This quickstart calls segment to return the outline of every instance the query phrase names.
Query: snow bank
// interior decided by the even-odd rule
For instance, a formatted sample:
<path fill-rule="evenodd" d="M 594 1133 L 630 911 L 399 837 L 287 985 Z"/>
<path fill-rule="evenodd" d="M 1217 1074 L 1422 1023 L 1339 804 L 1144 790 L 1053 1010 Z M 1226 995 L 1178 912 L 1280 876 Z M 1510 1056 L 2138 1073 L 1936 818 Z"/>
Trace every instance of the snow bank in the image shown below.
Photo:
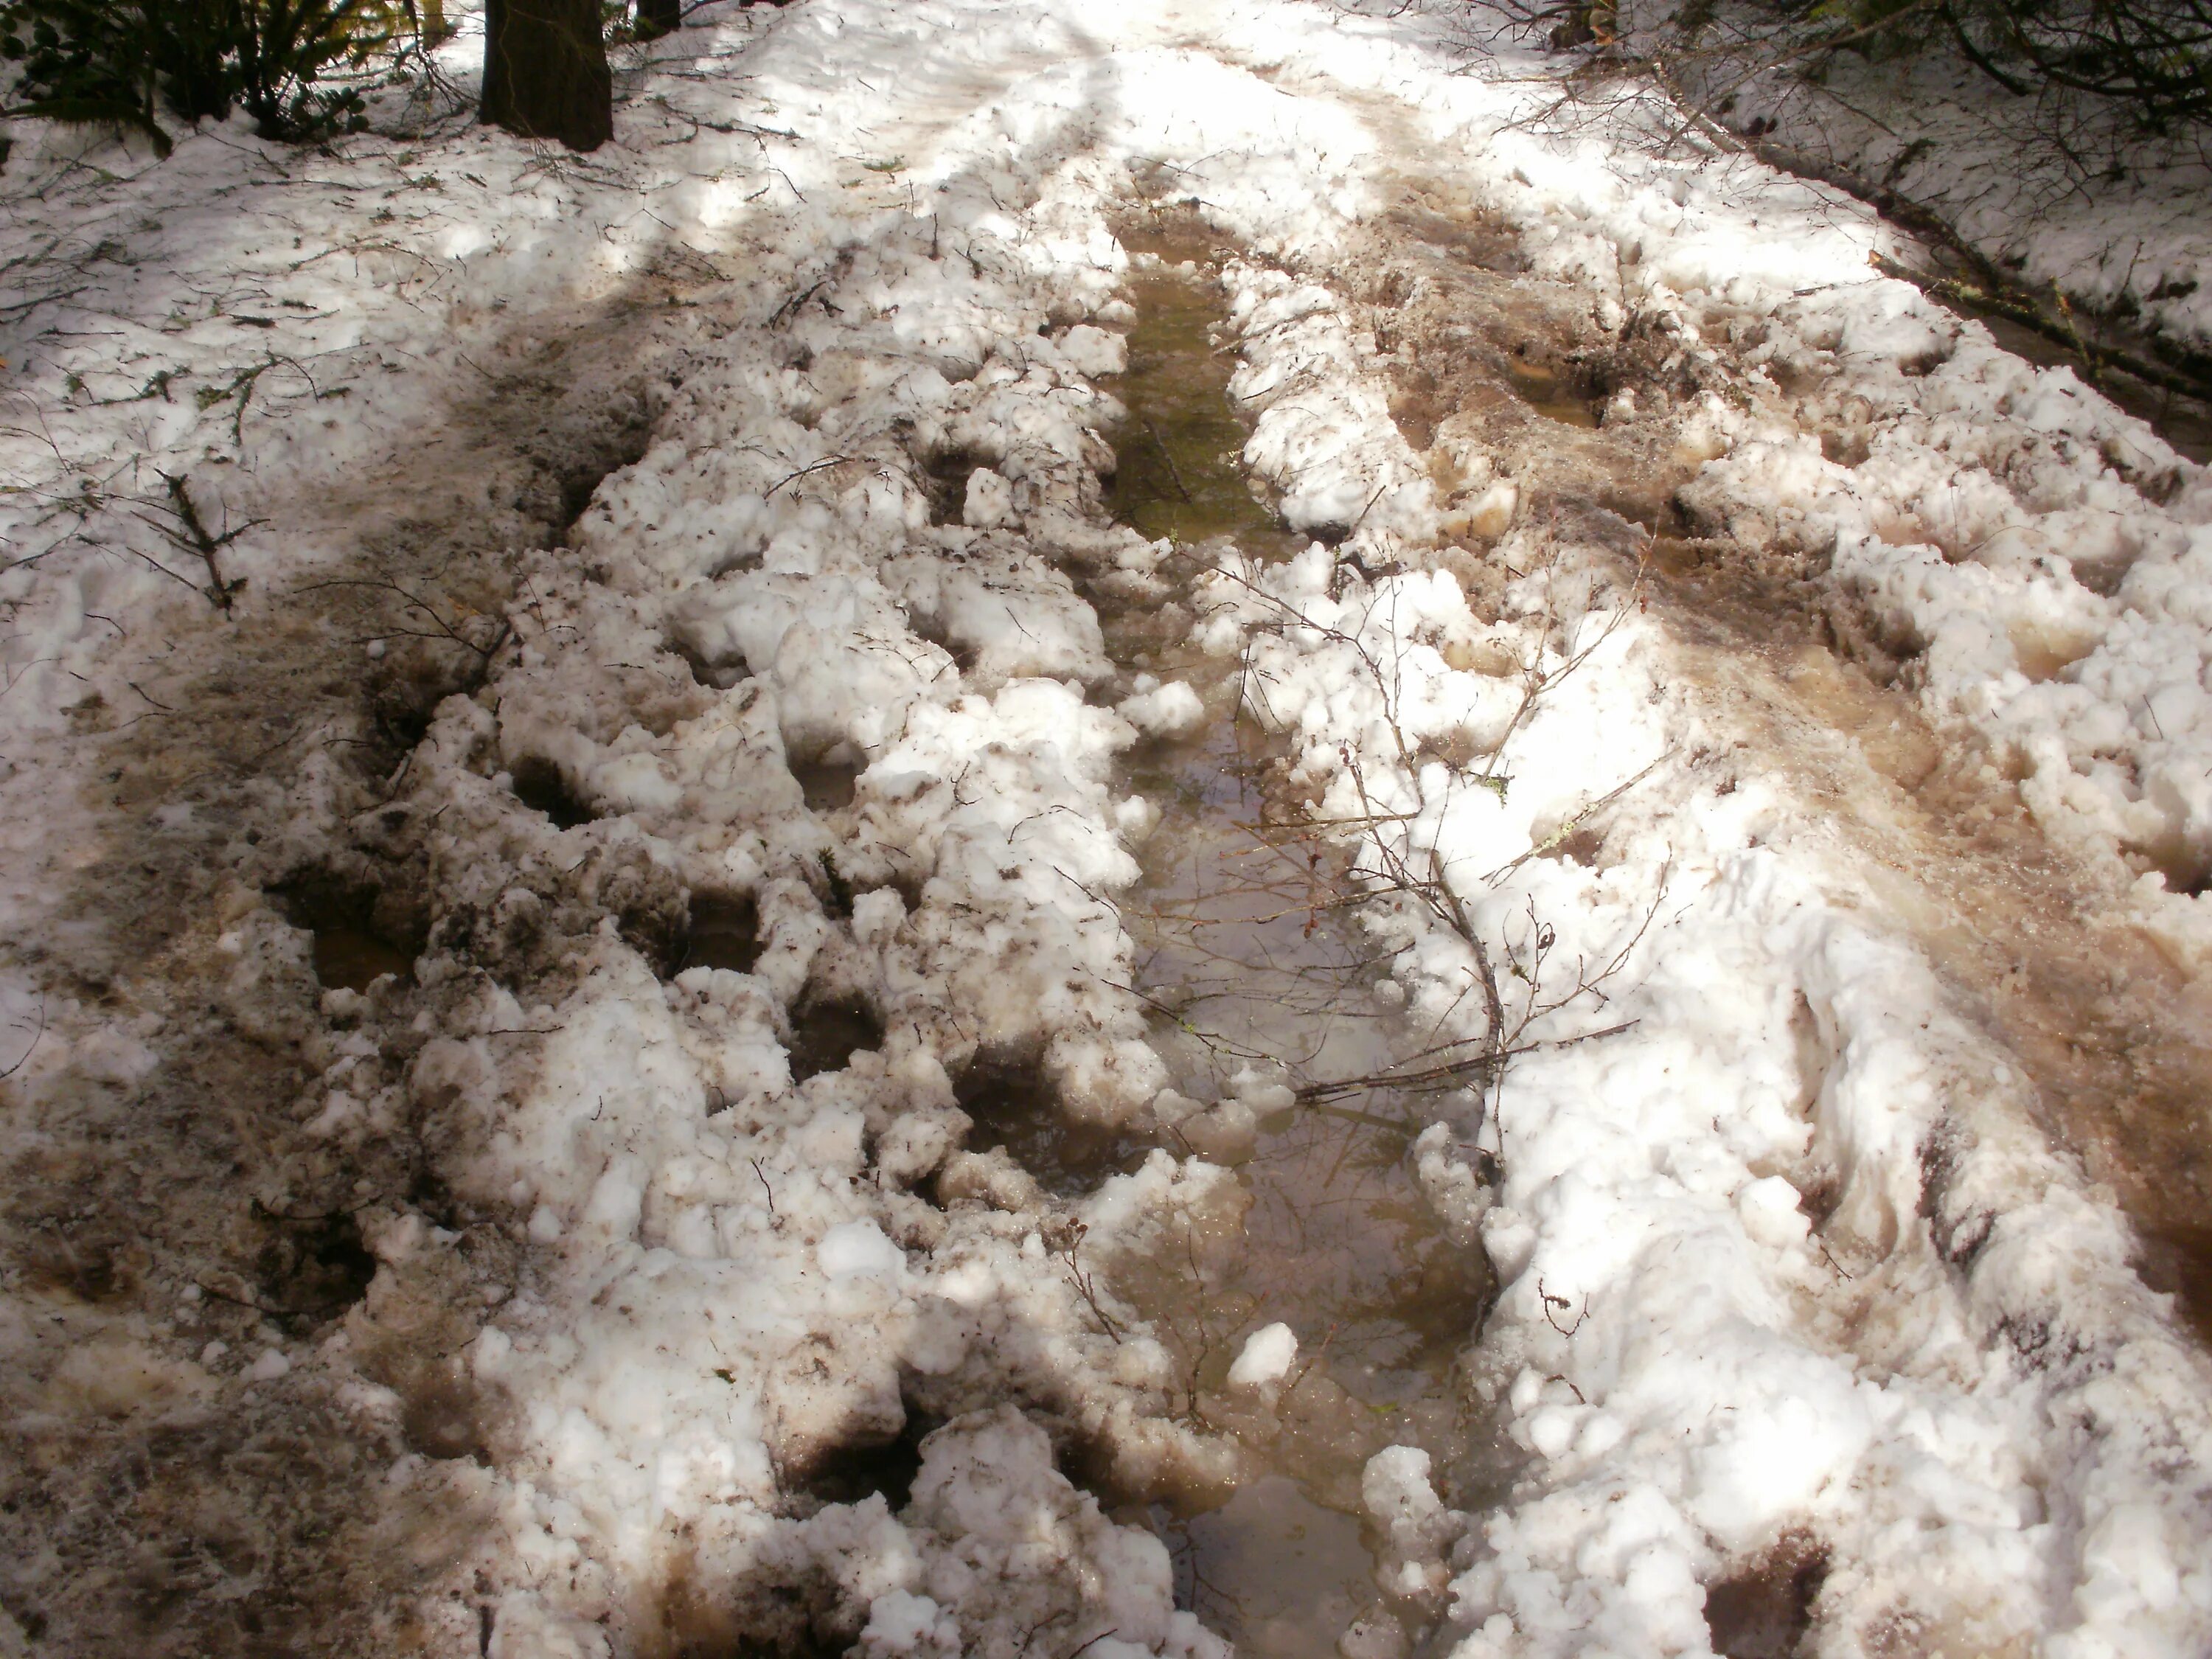
<path fill-rule="evenodd" d="M 2212 298 L 2202 279 L 2212 256 L 2212 226 L 2204 211 L 2207 165 L 2185 138 L 2165 140 L 2144 131 L 2125 108 L 2091 96 L 2046 96 L 2033 109 L 1952 52 L 1939 31 L 1930 50 L 1834 54 L 1814 84 L 1786 71 L 1750 72 L 1751 58 L 1721 62 L 1722 120 L 1826 167 L 1841 167 L 1942 215 L 1985 258 L 2033 285 L 2056 284 L 2079 302 L 2116 312 L 2201 353 L 2212 340 Z M 1632 49 L 1669 51 L 1680 7 L 1639 5 L 1630 11 Z M 1704 37 L 1708 48 L 1734 35 L 1726 16 Z M 1796 44 L 1783 39 L 1769 50 L 1781 58 Z"/>

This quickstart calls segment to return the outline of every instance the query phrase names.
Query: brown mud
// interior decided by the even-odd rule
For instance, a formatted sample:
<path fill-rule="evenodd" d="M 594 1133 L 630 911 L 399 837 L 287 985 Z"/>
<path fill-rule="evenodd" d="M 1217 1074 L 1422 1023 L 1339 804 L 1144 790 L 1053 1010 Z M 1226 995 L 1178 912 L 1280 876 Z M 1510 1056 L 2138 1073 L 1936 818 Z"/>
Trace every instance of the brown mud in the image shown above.
<path fill-rule="evenodd" d="M 1407 439 L 1429 450 L 1440 489 L 1452 489 L 1457 447 L 1480 448 L 1521 491 L 1516 521 L 1544 514 L 1644 565 L 1646 606 L 1665 620 L 1679 667 L 1735 730 L 1737 750 L 1725 763 L 1783 784 L 1867 880 L 1838 902 L 1875 904 L 1925 949 L 1957 1005 L 2014 1054 L 2033 1084 L 2044 1133 L 2114 1192 L 2138 1229 L 2146 1281 L 2178 1299 L 2182 1317 L 2212 1340 L 2212 986 L 2191 977 L 2130 915 L 2126 871 L 2100 866 L 2051 842 L 2026 809 L 2016 783 L 1967 732 L 1933 729 L 1909 690 L 1909 666 L 1885 648 L 1814 558 L 1687 536 L 1672 498 L 1707 457 L 1681 437 L 1677 412 L 1705 388 L 1760 401 L 1844 453 L 1857 434 L 1826 426 L 1819 401 L 1780 394 L 1738 365 L 1692 363 L 1638 328 L 1597 329 L 1583 292 L 1528 276 L 1505 229 L 1443 185 L 1412 180 L 1363 255 L 1364 316 L 1388 351 Z M 1490 574 L 1481 536 L 1439 554 L 1479 596 Z M 1595 422 L 1561 419 L 1561 387 Z"/>
<path fill-rule="evenodd" d="M 0 1506 L 19 1547 L 0 1591 L 0 1630 L 43 1652 L 158 1656 L 476 1650 L 481 1616 L 461 1566 L 485 1535 L 473 1476 L 483 1431 L 442 1355 L 465 1339 L 477 1286 L 410 1281 L 370 1256 L 356 1214 L 369 1204 L 439 1206 L 406 1133 L 343 1151 L 304 1132 L 331 1036 L 319 1007 L 331 991 L 406 998 L 423 928 L 415 873 L 355 850 L 335 865 L 304 851 L 288 812 L 319 755 L 373 791 L 404 765 L 437 701 L 483 672 L 477 650 L 400 636 L 379 657 L 364 642 L 408 629 L 404 588 L 483 640 L 509 600 L 516 549 L 557 544 L 599 477 L 638 453 L 681 285 L 648 274 L 634 292 L 563 318 L 533 318 L 509 349 L 483 352 L 486 381 L 405 447 L 321 494 L 255 503 L 290 544 L 328 552 L 284 592 L 245 591 L 228 615 L 179 617 L 168 641 L 128 640 L 150 710 L 80 706 L 65 763 L 96 780 L 97 841 L 58 856 L 62 927 L 21 946 L 47 994 L 146 1024 L 157 1063 L 137 1081 L 59 1085 L 36 1098 L 0 1080 L 0 1102 L 38 1144 L 0 1182 L 1 1255 L 11 1292 L 37 1310 L 37 1338 L 6 1357 L 12 1397 L 37 1409 L 0 1452 Z M 391 1423 L 365 1413 L 317 1366 L 257 1383 L 238 1374 L 269 1348 L 325 1341 L 343 1330 L 355 1369 L 398 1394 Z M 302 929 L 297 978 L 240 991 L 219 939 L 228 927 L 276 921 Z M 80 1356 L 112 1356 L 100 1387 L 70 1387 Z M 478 1229 L 461 1246 L 471 1261 L 497 1256 L 499 1240 Z"/>

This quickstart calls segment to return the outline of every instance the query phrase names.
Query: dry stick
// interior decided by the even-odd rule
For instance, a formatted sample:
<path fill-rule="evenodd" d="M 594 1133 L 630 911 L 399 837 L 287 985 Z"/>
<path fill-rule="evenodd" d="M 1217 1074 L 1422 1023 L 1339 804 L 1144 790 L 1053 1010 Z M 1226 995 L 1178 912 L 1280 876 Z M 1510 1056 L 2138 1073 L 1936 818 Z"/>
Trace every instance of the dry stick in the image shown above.
<path fill-rule="evenodd" d="M 805 466 L 784 477 L 769 489 L 762 499 L 765 501 L 786 486 L 816 472 L 848 462 L 855 458 L 840 454 Z"/>
<path fill-rule="evenodd" d="M 1185 483 L 1170 451 L 1150 418 L 1146 416 L 1141 423 L 1158 450 L 1176 489 L 1186 504 L 1194 504 L 1193 496 Z"/>
<path fill-rule="evenodd" d="M 1106 1334 L 1118 1346 L 1121 1340 L 1118 1328 L 1102 1307 L 1097 1296 L 1092 1277 L 1081 1271 L 1077 1261 L 1077 1245 L 1072 1243 L 1063 1255 L 1072 1280 Z"/>
<path fill-rule="evenodd" d="M 1631 613 L 1644 584 L 1648 568 L 1650 544 L 1639 552 L 1626 603 L 1612 611 L 1595 640 L 1567 654 L 1559 668 L 1547 674 L 1542 668 L 1543 641 L 1540 638 L 1532 660 L 1523 668 L 1523 691 L 1522 700 L 1487 757 L 1478 780 L 1487 783 L 1497 778 L 1496 769 L 1507 744 L 1544 692 L 1583 666 L 1601 647 Z M 1547 595 L 1545 633 L 1548 634 L 1553 622 Z"/>
<path fill-rule="evenodd" d="M 12 1076 L 27 1064 L 42 1039 L 46 1025 L 46 1010 L 43 1000 L 40 1006 L 36 1030 L 30 1043 L 21 1056 L 3 1071 L 0 1071 L 0 1080 Z"/>
<path fill-rule="evenodd" d="M 209 597 L 207 592 L 185 576 L 170 568 L 151 556 L 125 543 L 123 547 L 125 551 L 139 559 L 151 568 L 204 598 Z M 34 562 L 33 558 L 18 561 L 18 565 L 27 565 Z M 11 565 L 9 568 L 18 568 Z"/>
<path fill-rule="evenodd" d="M 201 558 L 209 574 L 209 586 L 199 591 L 221 611 L 230 613 L 235 592 L 243 585 L 243 580 L 225 582 L 217 562 L 217 555 L 239 538 L 267 520 L 257 519 L 216 536 L 208 529 L 183 477 L 161 471 L 171 502 L 166 510 L 174 520 L 183 533 L 143 514 L 134 515 L 160 532 L 173 544 Z"/>
<path fill-rule="evenodd" d="M 1671 750 L 1651 762 L 1630 779 L 1575 812 L 1543 841 L 1534 845 L 1519 856 L 1481 878 L 1486 885 L 1492 885 L 1532 859 L 1541 856 L 1571 836 L 1583 823 L 1632 790 L 1672 755 Z"/>
<path fill-rule="evenodd" d="M 1533 1024 L 1589 995 L 1605 1000 L 1601 987 L 1622 969 L 1650 927 L 1666 897 L 1668 872 L 1663 871 L 1652 906 L 1633 933 L 1595 974 L 1579 965 L 1572 988 L 1546 1001 L 1541 994 L 1542 965 L 1556 935 L 1531 915 L 1535 955 L 1528 972 L 1513 969 L 1530 988 L 1517 1019 L 1509 1019 L 1487 942 L 1477 930 L 1463 901 L 1445 878 L 1437 850 L 1431 848 L 1431 878 L 1425 883 L 1415 877 L 1399 855 L 1388 848 L 1378 848 L 1391 888 L 1415 898 L 1468 944 L 1474 957 L 1486 1006 L 1487 1026 L 1479 1055 L 1413 1073 L 1397 1069 L 1312 1085 L 1300 1091 L 1300 1100 L 1310 1103 L 1373 1088 L 1434 1090 L 1456 1086 L 1478 1075 L 1490 1092 L 1499 1087 L 1510 1060 L 1524 1054 L 1606 1038 L 1634 1027 L 1633 1019 L 1573 1037 L 1526 1044 L 1521 1040 Z M 1352 776 L 1364 799 L 1364 781 L 1354 764 Z M 1446 1052 L 1456 1043 L 1427 1052 Z"/>
<path fill-rule="evenodd" d="M 1402 1131 L 1409 1126 L 1326 1103 L 1338 1096 L 1381 1089 L 1416 1092 L 1441 1092 L 1479 1074 L 1500 1073 L 1513 1058 L 1547 1050 L 1562 1049 L 1621 1034 L 1640 1024 L 1640 1020 L 1632 1019 L 1568 1037 L 1510 1046 L 1490 1051 L 1488 1036 L 1467 1040 L 1486 1043 L 1486 1053 L 1470 1059 L 1413 1073 L 1389 1069 L 1367 1075 L 1309 1085 L 1296 1091 L 1301 1103 L 1336 1115 Z"/>
<path fill-rule="evenodd" d="M 1410 1134 L 1415 1132 L 1415 1126 L 1408 1121 L 1393 1119 L 1335 1104 L 1332 1101 L 1306 1098 L 1307 1090 L 1300 1090 L 1299 1095 L 1300 1103 L 1320 1115 L 1402 1134 Z"/>
<path fill-rule="evenodd" d="M 432 622 L 435 631 L 399 628 L 386 634 L 365 636 L 353 643 L 375 642 L 393 638 L 420 638 L 457 644 L 471 652 L 488 665 L 514 634 L 512 619 L 502 618 L 489 644 L 480 645 L 460 632 L 456 623 L 450 623 L 428 601 L 389 577 L 374 578 L 336 578 L 304 586 L 296 591 L 306 592 L 332 587 L 358 587 L 394 593 L 404 602 L 404 610 L 419 611 Z"/>

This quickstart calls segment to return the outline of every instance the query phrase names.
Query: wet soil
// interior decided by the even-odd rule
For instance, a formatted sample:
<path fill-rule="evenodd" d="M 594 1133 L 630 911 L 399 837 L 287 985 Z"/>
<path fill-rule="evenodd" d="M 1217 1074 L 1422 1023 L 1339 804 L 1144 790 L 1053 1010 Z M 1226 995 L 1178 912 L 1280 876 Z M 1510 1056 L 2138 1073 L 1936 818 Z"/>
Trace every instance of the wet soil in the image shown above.
<path fill-rule="evenodd" d="M 461 1564 L 480 1547 L 483 1519 L 468 1490 L 404 1454 L 453 1456 L 465 1437 L 439 1426 L 437 1379 L 426 1369 L 362 1363 L 403 1395 L 395 1425 L 353 1408 L 309 1366 L 252 1385 L 238 1375 L 270 1346 L 315 1339 L 342 1318 L 356 1353 L 447 1352 L 473 1333 L 450 1328 L 477 1287 L 445 1297 L 419 1330 L 391 1323 L 410 1294 L 396 1275 L 372 1315 L 362 1297 L 375 1270 L 349 1206 L 405 1201 L 415 1147 L 387 1139 L 347 1146 L 301 1131 L 322 993 L 410 980 L 418 928 L 372 850 L 337 847 L 309 889 L 289 890 L 307 768 L 331 763 L 344 787 L 381 799 L 437 703 L 483 672 L 475 648 L 410 637 L 395 582 L 472 629 L 504 611 L 517 547 L 554 544 L 589 485 L 635 447 L 670 315 L 653 295 L 532 325 L 511 351 L 490 351 L 482 393 L 335 488 L 254 504 L 302 556 L 288 592 L 245 590 L 228 617 L 178 615 L 160 651 L 133 639 L 148 709 L 84 707 L 57 765 L 88 780 L 98 837 L 53 853 L 58 924 L 15 942 L 47 994 L 145 1021 L 158 1062 L 138 1079 L 17 1093 L 23 1079 L 0 1080 L 0 1103 L 40 1143 L 0 1188 L 0 1256 L 38 1297 L 38 1341 L 11 1353 L 9 1385 L 42 1407 L 0 1450 L 0 1504 L 19 1539 L 0 1605 L 40 1651 L 188 1656 L 444 1650 L 448 1614 L 477 1624 Z M 273 912 L 310 932 L 312 972 L 240 993 L 216 940 L 260 892 Z M 150 1392 L 131 1382 L 82 1396 L 40 1380 L 61 1357 L 114 1342 L 133 1357 L 113 1376 L 176 1378 Z"/>
<path fill-rule="evenodd" d="M 1638 339 L 1595 331 L 1577 291 L 1527 276 L 1480 210 L 1434 181 L 1413 180 L 1372 237 L 1366 316 L 1390 346 L 1408 440 L 1427 439 L 1440 490 L 1454 489 L 1455 443 L 1475 445 L 1520 489 L 1519 520 L 1547 514 L 1644 566 L 1645 605 L 1665 620 L 1680 670 L 1732 725 L 1741 751 L 1728 763 L 1790 787 L 1864 878 L 1838 902 L 1875 905 L 1923 945 L 1960 1006 L 2013 1053 L 2033 1085 L 2042 1129 L 2118 1194 L 2142 1237 L 2142 1270 L 2202 1336 L 2212 1337 L 2212 1144 L 2203 1103 L 2212 1097 L 2212 987 L 2193 981 L 2129 915 L 2124 877 L 2055 847 L 2027 813 L 2015 783 L 1963 733 L 1933 731 L 1907 688 L 1902 665 L 1829 583 L 1820 561 L 1685 535 L 1672 499 L 1704 458 L 1680 442 L 1673 414 L 1698 387 Z M 1721 363 L 1697 370 L 1729 395 L 1753 398 L 1803 422 L 1814 411 Z M 1468 558 L 1443 550 L 1479 603 L 1488 580 L 1480 536 L 1467 536 Z M 1812 428 L 1833 453 L 1849 451 L 1856 434 Z M 1601 400 L 1628 392 L 1634 408 L 1618 419 Z"/>

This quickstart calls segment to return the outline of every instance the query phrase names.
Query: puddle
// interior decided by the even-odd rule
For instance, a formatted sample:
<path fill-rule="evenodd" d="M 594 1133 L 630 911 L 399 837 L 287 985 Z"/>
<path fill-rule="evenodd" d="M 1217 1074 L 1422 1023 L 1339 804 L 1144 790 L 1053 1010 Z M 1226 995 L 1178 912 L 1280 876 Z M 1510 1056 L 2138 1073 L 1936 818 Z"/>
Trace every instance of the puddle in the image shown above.
<path fill-rule="evenodd" d="M 1275 779 L 1280 751 L 1252 724 L 1222 713 L 1195 738 L 1133 750 L 1116 789 L 1140 791 L 1164 811 L 1140 854 L 1146 873 L 1121 905 L 1139 951 L 1137 986 L 1157 1009 L 1152 1036 L 1182 1093 L 1207 1109 L 1166 1133 L 1236 1170 L 1246 1200 L 1241 1227 L 1200 1217 L 1152 1259 L 1113 1261 L 1114 1287 L 1143 1313 L 1179 1364 L 1188 1411 L 1244 1443 L 1250 1476 L 1239 1487 L 1129 1514 L 1152 1525 L 1171 1548 L 1181 1601 L 1254 1659 L 1321 1659 L 1353 1620 L 1381 1601 L 1360 1512 L 1359 1479 L 1369 1457 L 1394 1443 L 1423 1445 L 1448 1469 L 1471 1438 L 1452 1376 L 1492 1290 L 1479 1257 L 1455 1248 L 1434 1224 L 1407 1171 L 1408 1139 L 1440 1103 L 1428 1097 L 1420 1119 L 1387 1095 L 1358 1095 L 1333 1107 L 1278 1107 L 1254 1120 L 1233 1098 L 1241 1071 L 1303 1080 L 1369 1074 L 1418 1045 L 1376 990 L 1376 950 L 1345 924 L 1344 854 L 1310 837 Z M 1114 388 L 1130 411 L 1117 437 L 1112 509 L 1146 534 L 1188 544 L 1222 537 L 1269 561 L 1302 548 L 1249 487 L 1239 462 L 1246 430 L 1227 394 L 1234 356 L 1203 234 L 1174 224 L 1125 241 L 1158 258 L 1133 274 L 1130 371 Z M 962 1103 L 979 1122 L 970 1146 L 1003 1146 L 1050 1188 L 1091 1183 L 1141 1146 L 1086 1145 L 1018 1075 L 964 1085 Z M 1109 601 L 1100 614 L 1116 659 L 1191 683 L 1218 709 L 1235 702 L 1221 663 L 1157 635 L 1156 611 L 1120 613 Z M 1275 1402 L 1226 1379 L 1247 1336 L 1279 1321 L 1297 1334 L 1299 1354 Z"/>
<path fill-rule="evenodd" d="M 476 1381 L 449 1359 L 406 1395 L 401 1421 L 402 1437 L 410 1449 L 427 1457 L 441 1460 L 477 1457 L 484 1451 L 487 1437 L 483 1403 Z"/>
<path fill-rule="evenodd" d="M 793 1010 L 790 1018 L 793 1037 L 789 1048 L 789 1065 L 794 1085 L 816 1075 L 845 1069 L 854 1053 L 878 1048 L 884 1037 L 883 1025 L 872 1010 L 856 1000 L 837 998 L 806 999 Z"/>
<path fill-rule="evenodd" d="M 1537 413 L 1555 422 L 1584 429 L 1595 429 L 1598 425 L 1595 402 L 1583 396 L 1572 383 L 1548 367 L 1520 360 L 1509 369 L 1510 382 L 1517 396 Z"/>
<path fill-rule="evenodd" d="M 2147 1285 L 2154 1291 L 2176 1297 L 2178 1310 L 2201 1341 L 2212 1348 L 2212 1225 L 2179 1221 L 2146 1227 L 2140 1269 Z"/>
<path fill-rule="evenodd" d="M 1188 544 L 1227 534 L 1249 547 L 1255 538 L 1268 550 L 1292 550 L 1274 512 L 1255 495 L 1242 467 L 1241 453 L 1249 431 L 1236 412 L 1228 386 L 1238 356 L 1225 324 L 1225 297 L 1205 270 L 1212 246 L 1201 228 L 1171 222 L 1146 234 L 1127 234 L 1124 243 L 1139 260 L 1127 285 L 1139 317 L 1128 335 L 1129 369 L 1113 386 L 1130 414 L 1113 439 L 1117 467 L 1107 498 L 1113 515 L 1152 538 L 1171 537 Z"/>
<path fill-rule="evenodd" d="M 975 469 L 992 465 L 992 459 L 973 450 L 958 448 L 934 452 L 923 459 L 922 482 L 929 503 L 931 522 L 935 525 L 960 525 L 963 520 L 967 484 Z"/>
<path fill-rule="evenodd" d="M 743 661 L 715 664 L 690 640 L 677 635 L 664 641 L 664 647 L 684 661 L 693 682 L 702 688 L 720 691 L 732 690 L 749 677 Z"/>
<path fill-rule="evenodd" d="M 393 945 L 367 928 L 343 922 L 335 922 L 313 930 L 312 957 L 317 980 L 326 989 L 342 988 L 363 993 L 379 978 L 389 974 L 404 980 L 411 978 L 415 960 L 414 952 Z"/>
<path fill-rule="evenodd" d="M 1170 1545 L 1178 1604 L 1194 1611 L 1209 1627 L 1231 1635 L 1240 1653 L 1281 1656 L 1281 1659 L 1334 1659 L 1338 1636 L 1362 1613 L 1379 1601 L 1357 1519 L 1313 1504 L 1289 1478 L 1270 1474 L 1245 1484 L 1222 1509 L 1184 1521 L 1160 1523 Z"/>
<path fill-rule="evenodd" d="M 375 925 L 378 890 L 312 872 L 291 881 L 276 893 L 281 908 L 289 922 L 311 933 L 311 959 L 318 981 L 325 988 L 365 992 L 378 979 L 388 974 L 411 981 L 416 951 Z"/>
<path fill-rule="evenodd" d="M 690 900 L 686 932 L 671 976 L 695 966 L 750 973 L 762 952 L 757 906 L 750 896 L 696 892 Z"/>
<path fill-rule="evenodd" d="M 1116 1268 L 1115 1285 L 1145 1312 L 1183 1369 L 1198 1416 L 1243 1435 L 1264 1469 L 1295 1482 L 1310 1503 L 1353 1518 L 1366 1460 L 1391 1443 L 1421 1444 L 1447 1468 L 1463 1455 L 1472 1428 L 1452 1382 L 1455 1359 L 1473 1339 L 1492 1288 L 1483 1261 L 1443 1235 L 1407 1171 L 1410 1136 L 1454 1102 L 1374 1090 L 1329 1105 L 1294 1106 L 1259 1115 L 1246 1147 L 1198 1139 L 1205 1117 L 1170 1132 L 1218 1162 L 1233 1164 L 1249 1202 L 1233 1249 L 1211 1249 L 1203 1236 L 1176 1240 L 1158 1261 Z M 1146 851 L 1144 879 L 1123 898 L 1123 916 L 1140 950 L 1136 985 L 1161 1011 L 1152 1033 L 1182 1094 L 1217 1103 L 1247 1065 L 1281 1068 L 1293 1083 L 1374 1073 L 1419 1044 L 1376 991 L 1375 948 L 1340 921 L 1338 855 L 1304 837 L 1267 789 L 1270 757 L 1249 729 L 1224 723 L 1211 736 L 1158 753 L 1130 776 L 1164 811 Z M 1194 1568 L 1218 1589 L 1224 1607 L 1267 1600 L 1267 1586 L 1240 1576 L 1267 1551 L 1238 1540 L 1250 1510 L 1232 1506 L 1187 1535 Z M 1296 1332 L 1303 1374 L 1272 1414 L 1225 1377 L 1247 1335 L 1279 1320 Z M 1364 1584 L 1371 1574 L 1355 1519 L 1317 1536 L 1358 1547 L 1335 1565 Z M 1257 1629 L 1221 1626 L 1248 1654 L 1299 1653 Z"/>

